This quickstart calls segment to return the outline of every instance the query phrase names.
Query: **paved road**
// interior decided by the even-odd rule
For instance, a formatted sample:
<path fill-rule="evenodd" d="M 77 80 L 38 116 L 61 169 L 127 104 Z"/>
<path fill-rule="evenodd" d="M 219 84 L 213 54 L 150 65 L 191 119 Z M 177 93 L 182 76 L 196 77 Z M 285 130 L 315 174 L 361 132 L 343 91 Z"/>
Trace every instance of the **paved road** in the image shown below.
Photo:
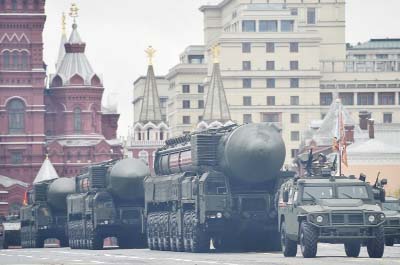
<path fill-rule="evenodd" d="M 121 265 L 139 264 L 186 265 L 211 265 L 255 265 L 259 264 L 278 265 L 284 264 L 319 265 L 339 265 L 351 264 L 374 265 L 378 264 L 389 265 L 400 265 L 400 245 L 393 247 L 387 247 L 385 250 L 385 255 L 383 259 L 371 259 L 367 258 L 366 248 L 363 248 L 361 253 L 360 258 L 346 258 L 342 245 L 337 245 L 319 244 L 318 257 L 315 259 L 304 259 L 299 255 L 295 258 L 284 258 L 281 253 L 213 253 L 199 254 L 152 251 L 145 249 L 111 249 L 99 251 L 79 250 L 72 250 L 68 248 L 23 249 L 18 249 L 0 250 L 0 265 L 7 265 L 84 265 L 108 264 Z"/>

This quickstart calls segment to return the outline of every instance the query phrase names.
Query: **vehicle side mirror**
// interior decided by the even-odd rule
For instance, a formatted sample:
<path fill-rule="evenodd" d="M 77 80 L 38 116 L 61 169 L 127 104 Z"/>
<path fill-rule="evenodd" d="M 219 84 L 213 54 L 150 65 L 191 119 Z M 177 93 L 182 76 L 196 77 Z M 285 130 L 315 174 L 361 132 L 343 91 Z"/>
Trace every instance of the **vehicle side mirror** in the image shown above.
<path fill-rule="evenodd" d="M 289 191 L 285 190 L 285 192 L 284 190 L 282 196 L 283 198 L 283 202 L 287 203 L 289 200 Z"/>
<path fill-rule="evenodd" d="M 380 182 L 381 185 L 384 186 L 388 184 L 388 183 L 387 179 L 382 179 Z"/>

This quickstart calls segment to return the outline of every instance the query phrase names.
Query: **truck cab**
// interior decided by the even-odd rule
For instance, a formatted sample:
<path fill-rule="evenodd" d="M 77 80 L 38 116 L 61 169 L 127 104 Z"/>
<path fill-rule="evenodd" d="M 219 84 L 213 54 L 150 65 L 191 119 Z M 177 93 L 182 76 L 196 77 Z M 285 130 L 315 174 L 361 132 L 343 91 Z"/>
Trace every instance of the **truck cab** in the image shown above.
<path fill-rule="evenodd" d="M 309 178 L 292 179 L 284 183 L 281 187 L 279 201 L 279 227 L 281 235 L 281 243 L 284 256 L 289 257 L 296 256 L 298 243 L 305 258 L 314 258 L 317 253 L 317 244 L 320 242 L 336 244 L 344 244 L 346 255 L 350 257 L 357 257 L 360 252 L 361 245 L 366 245 L 370 258 L 381 258 L 384 251 L 384 232 L 383 227 L 385 220 L 385 216 L 376 200 L 371 186 L 366 182 L 352 178 L 328 176 L 330 177 L 314 176 Z"/>
<path fill-rule="evenodd" d="M 386 217 L 386 220 L 384 225 L 385 239 L 386 246 L 392 246 L 396 243 L 400 243 L 400 199 L 399 199 L 392 197 L 386 197 L 385 202 L 382 203 L 382 209 Z"/>

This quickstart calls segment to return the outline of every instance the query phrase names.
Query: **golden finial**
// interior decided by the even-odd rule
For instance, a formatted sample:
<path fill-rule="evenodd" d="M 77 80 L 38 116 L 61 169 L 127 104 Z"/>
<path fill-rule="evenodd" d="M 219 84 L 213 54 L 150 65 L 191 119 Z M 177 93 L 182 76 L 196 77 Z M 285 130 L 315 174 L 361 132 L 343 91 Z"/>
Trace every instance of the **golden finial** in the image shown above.
<path fill-rule="evenodd" d="M 75 3 L 74 2 L 71 6 L 69 16 L 73 18 L 74 20 L 74 25 L 76 21 L 76 19 L 79 15 L 78 14 L 79 9 Z"/>
<path fill-rule="evenodd" d="M 156 52 L 156 50 L 151 46 L 149 46 L 145 51 L 148 57 L 149 61 L 149 65 L 153 65 L 153 61 L 154 55 Z"/>
<path fill-rule="evenodd" d="M 46 160 L 49 160 L 49 156 L 47 152 L 46 155 Z"/>
<path fill-rule="evenodd" d="M 220 50 L 220 46 L 218 44 L 216 45 L 212 48 L 212 52 L 213 58 L 214 63 L 219 63 Z"/>
<path fill-rule="evenodd" d="M 66 16 L 64 11 L 62 14 L 62 34 L 65 35 L 66 35 Z"/>

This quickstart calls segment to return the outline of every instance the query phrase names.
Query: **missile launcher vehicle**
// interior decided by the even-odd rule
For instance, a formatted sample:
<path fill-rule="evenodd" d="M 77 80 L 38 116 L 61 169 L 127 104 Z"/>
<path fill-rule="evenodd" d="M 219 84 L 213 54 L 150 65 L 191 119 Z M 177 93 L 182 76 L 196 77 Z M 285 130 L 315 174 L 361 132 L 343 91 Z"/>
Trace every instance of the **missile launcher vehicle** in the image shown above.
<path fill-rule="evenodd" d="M 246 250 L 271 248 L 279 248 L 279 235 L 277 231 L 277 194 L 284 175 L 290 173 L 280 171 L 285 159 L 285 146 L 279 131 L 274 125 L 264 123 L 262 124 L 247 124 L 242 126 L 232 125 L 198 132 L 167 140 L 165 146 L 156 151 L 154 167 L 156 174 L 145 179 L 145 208 L 148 245 L 150 249 L 178 251 L 204 252 L 210 250 L 210 239 L 217 250 Z"/>
<path fill-rule="evenodd" d="M 9 246 L 20 246 L 21 244 L 21 227 L 19 217 L 18 215 L 9 215 L 11 216 L 4 217 L 4 219 L 2 223 L 3 227 L 4 240 L 3 247 L 5 249 L 9 248 Z M 0 234 L 2 233 L 0 227 Z"/>
<path fill-rule="evenodd" d="M 395 243 L 400 244 L 400 199 L 399 199 L 392 197 L 386 197 L 385 202 L 382 203 L 382 205 L 383 211 L 386 216 L 386 220 L 384 225 L 385 239 L 386 246 L 393 246 Z"/>
<path fill-rule="evenodd" d="M 75 178 L 76 189 L 76 193 L 67 196 L 69 244 L 72 249 L 102 249 L 103 245 L 104 239 L 108 237 L 115 237 L 118 241 L 118 245 L 122 248 L 129 248 L 145 246 L 145 232 L 143 224 L 144 195 L 143 182 L 144 178 L 150 174 L 149 168 L 142 160 L 132 159 L 125 159 L 121 160 L 114 160 L 90 166 L 82 170 L 81 174 Z"/>
<path fill-rule="evenodd" d="M 21 246 L 24 248 L 43 248 L 45 239 L 55 238 L 59 240 L 61 248 L 68 246 L 67 225 L 67 216 L 66 199 L 67 195 L 75 192 L 74 180 L 67 178 L 58 178 L 34 184 L 32 190 L 28 191 L 27 205 L 22 207 L 20 211 L 21 227 Z"/>

